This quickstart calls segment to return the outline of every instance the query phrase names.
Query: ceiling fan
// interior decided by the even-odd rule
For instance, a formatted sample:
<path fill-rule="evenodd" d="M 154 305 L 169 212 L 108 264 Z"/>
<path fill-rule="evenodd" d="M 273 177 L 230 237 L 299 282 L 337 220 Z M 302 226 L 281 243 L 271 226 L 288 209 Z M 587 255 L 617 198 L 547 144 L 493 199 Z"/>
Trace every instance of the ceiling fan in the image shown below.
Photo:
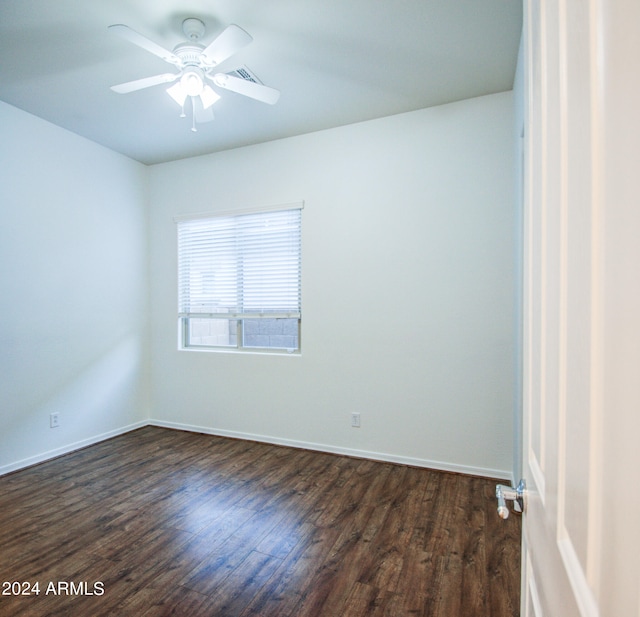
<path fill-rule="evenodd" d="M 169 51 L 124 24 L 116 24 L 109 26 L 109 31 L 155 55 L 172 65 L 178 72 L 170 72 L 135 80 L 110 87 L 113 91 L 123 94 L 162 84 L 174 83 L 166 90 L 182 109 L 181 117 L 185 117 L 185 104 L 190 101 L 192 108 L 192 131 L 196 131 L 195 124 L 214 120 L 212 106 L 221 97 L 210 84 L 222 89 L 228 90 L 271 105 L 276 103 L 280 95 L 278 90 L 264 85 L 245 67 L 226 73 L 216 71 L 216 67 L 247 45 L 254 39 L 238 25 L 230 25 L 206 47 L 199 42 L 205 31 L 205 24 L 195 17 L 183 20 L 182 29 L 188 40 L 175 46 L 173 51 Z"/>

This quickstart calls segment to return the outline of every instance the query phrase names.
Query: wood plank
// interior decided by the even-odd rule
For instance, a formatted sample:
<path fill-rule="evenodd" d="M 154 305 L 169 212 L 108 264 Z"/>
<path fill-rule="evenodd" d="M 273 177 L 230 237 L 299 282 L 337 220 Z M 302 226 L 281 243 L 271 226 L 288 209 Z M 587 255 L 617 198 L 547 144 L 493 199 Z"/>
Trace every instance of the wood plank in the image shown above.
<path fill-rule="evenodd" d="M 431 617 L 515 617 L 519 607 L 520 519 L 515 515 L 505 522 L 497 517 L 493 480 L 153 427 L 146 427 L 39 465 L 0 478 L 0 581 L 40 581 L 41 595 L 26 597 L 0 596 L 0 615 L 158 616 L 171 615 L 249 617 L 390 617 L 423 615 Z M 104 584 L 104 595 L 43 594 L 49 582 Z"/>

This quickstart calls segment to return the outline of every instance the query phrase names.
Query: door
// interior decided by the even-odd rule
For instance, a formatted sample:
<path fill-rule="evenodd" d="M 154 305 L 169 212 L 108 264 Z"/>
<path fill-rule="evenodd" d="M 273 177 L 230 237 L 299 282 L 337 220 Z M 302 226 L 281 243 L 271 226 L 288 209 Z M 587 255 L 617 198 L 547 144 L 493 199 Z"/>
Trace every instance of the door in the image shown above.
<path fill-rule="evenodd" d="M 522 615 L 529 617 L 640 617 L 640 501 L 637 480 L 640 464 L 640 120 L 640 0 L 524 0 L 525 108 L 523 419 L 523 471 L 528 489 L 526 509 L 523 519 L 523 566 Z"/>

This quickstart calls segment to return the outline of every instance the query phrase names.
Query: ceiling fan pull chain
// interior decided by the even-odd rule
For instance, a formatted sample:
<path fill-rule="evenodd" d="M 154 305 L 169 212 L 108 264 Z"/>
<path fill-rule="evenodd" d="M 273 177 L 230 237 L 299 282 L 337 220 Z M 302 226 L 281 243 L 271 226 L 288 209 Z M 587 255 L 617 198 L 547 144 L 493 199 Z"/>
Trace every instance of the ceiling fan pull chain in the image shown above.
<path fill-rule="evenodd" d="M 193 132 L 197 132 L 195 117 L 195 97 L 191 96 L 190 98 L 192 103 L 192 124 L 191 131 Z"/>

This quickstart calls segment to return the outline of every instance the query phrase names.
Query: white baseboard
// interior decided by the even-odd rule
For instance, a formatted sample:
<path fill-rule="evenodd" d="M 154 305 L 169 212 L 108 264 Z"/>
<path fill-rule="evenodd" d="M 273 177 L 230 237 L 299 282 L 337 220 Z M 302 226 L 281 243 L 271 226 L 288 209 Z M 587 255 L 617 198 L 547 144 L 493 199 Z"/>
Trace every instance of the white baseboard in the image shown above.
<path fill-rule="evenodd" d="M 52 450 L 0 467 L 0 476 L 43 462 L 145 426 L 153 426 L 252 441 L 341 455 L 444 471 L 503 480 L 512 476 L 511 471 L 463 465 L 452 463 L 356 449 L 254 434 L 158 420 L 144 420 Z"/>
<path fill-rule="evenodd" d="M 148 424 L 152 426 L 174 429 L 259 442 L 328 453 L 400 464 L 437 470 L 498 479 L 503 480 L 512 477 L 512 471 L 462 465 L 426 459 L 408 457 L 386 453 L 382 453 L 328 445 L 254 434 L 191 425 L 151 419 Z"/>
<path fill-rule="evenodd" d="M 133 424 L 129 425 L 104 433 L 76 442 L 26 458 L 4 466 L 0 467 L 0 476 L 40 463 L 100 442 L 148 425 L 149 423 L 146 419 Z"/>

